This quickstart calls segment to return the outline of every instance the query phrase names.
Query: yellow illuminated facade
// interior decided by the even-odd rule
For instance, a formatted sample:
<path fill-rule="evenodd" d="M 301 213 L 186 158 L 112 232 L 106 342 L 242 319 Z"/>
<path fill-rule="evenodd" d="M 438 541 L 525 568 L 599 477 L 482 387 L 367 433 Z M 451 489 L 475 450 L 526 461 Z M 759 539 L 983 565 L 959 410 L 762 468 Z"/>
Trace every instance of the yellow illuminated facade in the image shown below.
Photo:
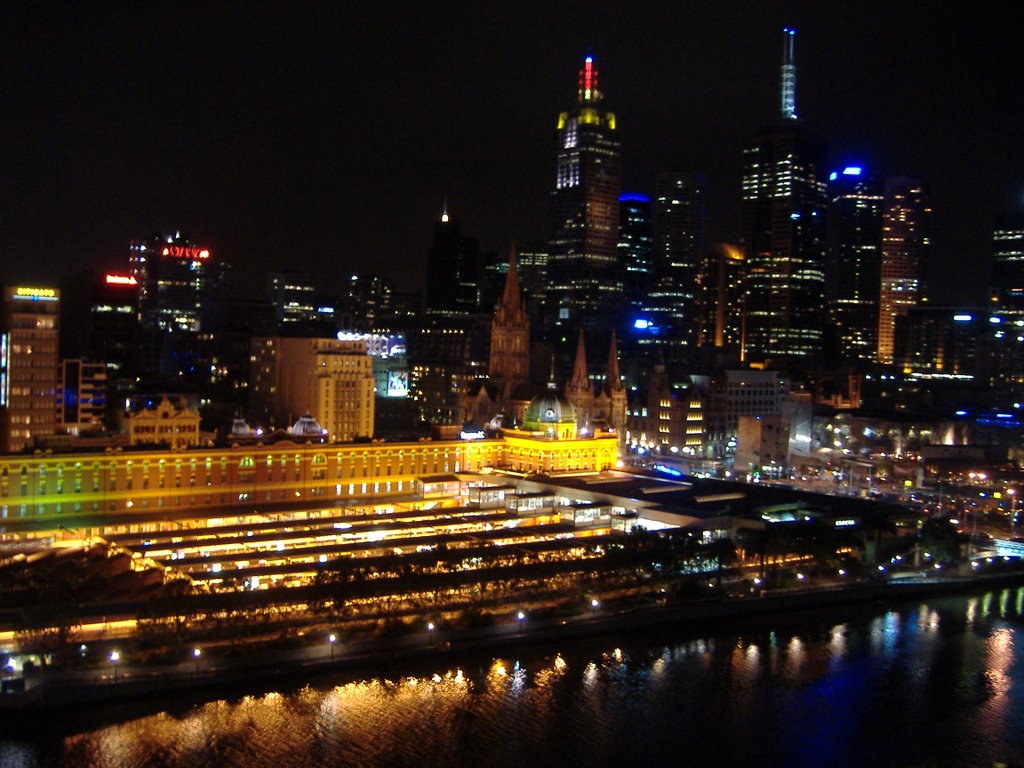
<path fill-rule="evenodd" d="M 143 450 L 0 456 L 0 519 L 37 518 L 40 530 L 54 530 L 59 525 L 82 528 L 102 527 L 104 514 L 197 512 L 219 510 L 230 513 L 305 501 L 370 503 L 388 496 L 417 493 L 416 479 L 425 475 L 506 469 L 526 474 L 566 471 L 598 471 L 616 466 L 617 440 L 616 436 L 569 440 L 549 440 L 523 435 L 475 441 L 429 441 L 409 443 L 358 443 L 334 444 L 279 442 L 271 445 L 255 444 L 219 448 L 201 447 L 184 450 Z"/>

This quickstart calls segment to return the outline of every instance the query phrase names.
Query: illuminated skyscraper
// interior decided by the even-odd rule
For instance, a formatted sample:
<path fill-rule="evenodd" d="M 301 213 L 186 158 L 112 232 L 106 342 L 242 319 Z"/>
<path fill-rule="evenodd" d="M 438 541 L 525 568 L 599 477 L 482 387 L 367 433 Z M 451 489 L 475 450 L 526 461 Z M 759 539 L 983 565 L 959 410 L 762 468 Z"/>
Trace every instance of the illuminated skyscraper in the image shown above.
<path fill-rule="evenodd" d="M 992 310 L 1013 316 L 1014 320 L 1024 319 L 1024 213 L 997 217 L 993 233 L 993 261 L 990 297 Z"/>
<path fill-rule="evenodd" d="M 620 147 L 615 115 L 598 109 L 602 95 L 598 88 L 598 73 L 592 56 L 587 56 L 580 71 L 577 104 L 572 111 L 560 113 L 558 120 L 555 185 L 552 193 L 552 224 L 548 265 L 547 320 L 560 326 L 607 322 L 607 314 L 600 318 L 599 313 L 619 310 L 622 297 L 622 282 L 617 266 L 618 214 L 620 183 Z"/>
<path fill-rule="evenodd" d="M 652 246 L 651 199 L 645 195 L 637 194 L 622 194 L 619 203 L 619 233 L 618 246 L 619 260 L 623 275 L 625 305 L 630 315 L 629 320 L 642 311 L 647 302 L 647 296 L 652 278 Z"/>
<path fill-rule="evenodd" d="M 829 175 L 827 224 L 826 298 L 827 318 L 831 325 L 836 354 L 842 362 L 874 362 L 877 355 L 877 337 L 879 325 L 879 294 L 882 244 L 882 211 L 883 197 L 879 183 L 859 166 L 848 166 Z"/>
<path fill-rule="evenodd" d="M 825 186 L 818 174 L 819 145 L 798 119 L 795 108 L 793 45 L 794 30 L 784 30 L 781 121 L 761 131 L 743 151 L 742 243 L 746 259 L 745 358 L 755 360 L 770 358 L 808 361 L 819 353 L 822 336 L 822 309 L 824 282 L 824 226 Z"/>
<path fill-rule="evenodd" d="M 929 226 L 931 211 L 927 196 L 920 181 L 912 178 L 901 177 L 886 179 L 884 192 L 881 276 L 879 310 L 878 361 L 886 364 L 893 363 L 895 321 L 897 317 L 906 313 L 907 309 L 921 302 L 924 295 L 923 274 L 927 264 L 927 255 L 930 247 Z"/>

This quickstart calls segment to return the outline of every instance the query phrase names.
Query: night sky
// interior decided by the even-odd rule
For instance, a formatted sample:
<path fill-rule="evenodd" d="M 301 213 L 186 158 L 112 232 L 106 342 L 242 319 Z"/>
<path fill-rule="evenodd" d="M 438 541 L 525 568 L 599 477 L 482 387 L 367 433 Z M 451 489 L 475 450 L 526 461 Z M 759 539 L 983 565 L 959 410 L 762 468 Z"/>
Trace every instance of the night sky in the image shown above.
<path fill-rule="evenodd" d="M 577 70 L 586 52 L 595 55 L 606 108 L 616 112 L 623 145 L 623 190 L 650 192 L 655 172 L 670 168 L 703 170 L 709 181 L 708 227 L 711 240 L 738 240 L 741 152 L 745 140 L 777 115 L 782 27 L 796 26 L 797 105 L 801 118 L 830 145 L 833 165 L 856 162 L 881 173 L 920 175 L 932 190 L 937 300 L 968 303 L 984 297 L 993 217 L 997 212 L 1024 209 L 1024 69 L 1018 48 L 1023 14 L 1010 3 L 764 3 L 631 3 L 130 3 L 92 6 L 6 3 L 0 13 L 3 56 L 0 188 L 0 278 L 54 281 L 56 274 L 90 267 L 125 268 L 128 242 L 175 228 L 234 264 L 243 293 L 262 289 L 265 270 L 292 268 L 312 272 L 329 291 L 341 273 L 378 271 L 405 291 L 422 287 L 432 228 L 444 201 L 466 231 L 496 250 L 546 235 L 556 115 L 574 105 Z"/>

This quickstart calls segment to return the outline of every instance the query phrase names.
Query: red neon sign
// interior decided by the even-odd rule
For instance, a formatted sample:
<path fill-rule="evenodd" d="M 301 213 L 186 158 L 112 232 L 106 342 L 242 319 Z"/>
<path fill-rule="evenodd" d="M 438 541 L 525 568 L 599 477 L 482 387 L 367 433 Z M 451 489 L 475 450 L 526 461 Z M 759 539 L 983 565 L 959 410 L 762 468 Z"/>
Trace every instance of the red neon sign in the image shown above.
<path fill-rule="evenodd" d="M 129 285 L 134 286 L 138 284 L 135 276 L 111 274 L 105 274 L 105 281 L 107 284 L 120 285 Z"/>
<path fill-rule="evenodd" d="M 162 255 L 167 257 L 197 259 L 208 259 L 210 255 L 209 249 L 202 249 L 194 247 L 178 246 L 168 246 L 163 248 Z"/>

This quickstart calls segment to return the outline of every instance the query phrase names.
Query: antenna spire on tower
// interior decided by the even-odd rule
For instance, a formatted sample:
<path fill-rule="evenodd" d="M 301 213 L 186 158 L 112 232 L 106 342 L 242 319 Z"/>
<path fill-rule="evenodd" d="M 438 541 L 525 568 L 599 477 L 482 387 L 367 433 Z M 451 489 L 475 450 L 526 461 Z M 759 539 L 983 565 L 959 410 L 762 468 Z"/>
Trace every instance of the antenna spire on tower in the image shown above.
<path fill-rule="evenodd" d="M 796 70 L 794 54 L 794 45 L 796 32 L 795 28 L 787 27 L 783 31 L 784 38 L 783 55 L 783 61 L 781 69 L 781 112 L 783 120 L 793 120 L 798 119 L 795 102 Z"/>
<path fill-rule="evenodd" d="M 594 62 L 594 57 L 589 54 L 585 57 L 583 66 L 579 72 L 579 84 L 578 97 L 580 102 L 595 102 L 599 100 L 602 95 L 598 89 L 598 72 Z"/>

